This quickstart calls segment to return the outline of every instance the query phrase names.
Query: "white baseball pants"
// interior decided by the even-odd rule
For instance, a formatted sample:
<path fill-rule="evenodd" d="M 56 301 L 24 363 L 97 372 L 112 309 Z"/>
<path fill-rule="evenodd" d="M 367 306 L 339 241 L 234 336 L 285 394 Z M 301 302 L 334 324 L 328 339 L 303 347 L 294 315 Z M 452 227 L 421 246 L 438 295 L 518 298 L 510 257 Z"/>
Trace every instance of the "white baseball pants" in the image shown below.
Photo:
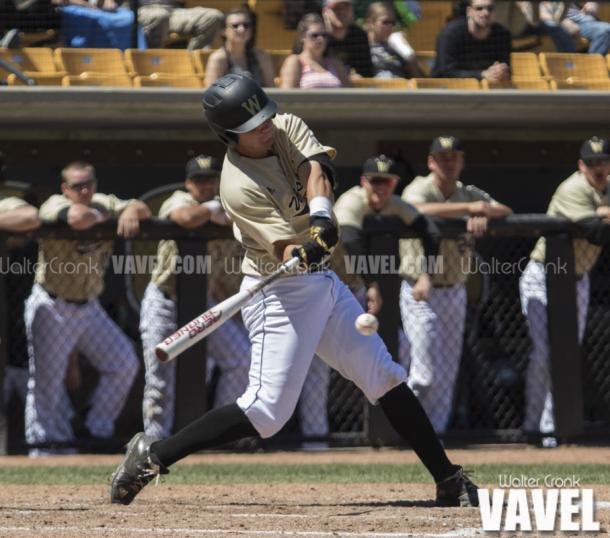
<path fill-rule="evenodd" d="M 526 403 L 525 416 L 523 426 L 524 431 L 529 432 L 554 433 L 554 421 L 550 374 L 550 355 L 548 331 L 546 277 L 544 267 L 542 263 L 530 260 L 519 281 L 520 297 L 523 315 L 526 319 L 532 346 L 527 369 L 525 391 Z M 582 343 L 586 322 L 588 308 L 590 287 L 589 273 L 585 273 L 576 283 L 578 342 Z"/>
<path fill-rule="evenodd" d="M 437 433 L 442 433 L 446 430 L 453 405 L 454 391 L 462 353 L 466 312 L 466 293 L 465 286 L 461 284 L 446 288 L 433 288 L 427 300 L 417 302 L 413 297 L 411 282 L 405 279 L 401 283 L 400 306 L 403 326 L 408 342 L 407 348 L 410 353 L 410 364 L 408 384 L 420 401 Z"/>
<path fill-rule="evenodd" d="M 93 299 L 82 305 L 69 303 L 60 298 L 53 299 L 39 284 L 34 284 L 31 294 L 26 301 L 24 317 L 28 342 L 29 364 L 29 376 L 25 415 L 26 441 L 30 444 L 53 442 L 72 442 L 74 437 L 70 421 L 69 400 L 65 385 L 65 377 L 70 355 L 75 349 L 84 354 L 99 373 L 99 381 L 90 399 L 91 406 L 85 424 L 93 436 L 107 438 L 113 435 L 115 420 L 122 410 L 139 367 L 139 362 L 132 344 L 101 306 L 97 299 Z M 31 455 L 43 455 L 45 451 L 32 450 Z"/>
<path fill-rule="evenodd" d="M 314 354 L 360 388 L 371 403 L 375 404 L 379 398 L 406 379 L 406 373 L 402 367 L 393 361 L 379 335 L 363 336 L 356 331 L 354 321 L 364 310 L 344 283 L 331 271 L 280 278 L 255 295 L 242 310 L 242 317 L 249 332 L 252 349 L 248 388 L 237 402 L 260 435 L 265 438 L 276 434 L 291 416 L 295 408 Z M 242 289 L 250 287 L 257 281 L 256 277 L 246 276 L 242 282 Z"/>
<path fill-rule="evenodd" d="M 149 282 L 142 300 L 140 314 L 140 328 L 146 372 L 143 402 L 143 420 L 146 434 L 159 438 L 170 436 L 174 420 L 175 398 L 176 361 L 161 364 L 154 352 L 155 346 L 177 329 L 177 316 L 175 300 L 166 297 L 155 284 Z M 236 398 L 245 390 L 248 375 L 250 348 L 247 333 L 239 321 L 233 319 L 226 322 L 206 339 L 207 359 L 214 362 L 219 368 L 221 373 L 216 389 L 215 402 L 216 407 L 235 402 Z M 212 304 L 206 306 L 211 309 Z"/>

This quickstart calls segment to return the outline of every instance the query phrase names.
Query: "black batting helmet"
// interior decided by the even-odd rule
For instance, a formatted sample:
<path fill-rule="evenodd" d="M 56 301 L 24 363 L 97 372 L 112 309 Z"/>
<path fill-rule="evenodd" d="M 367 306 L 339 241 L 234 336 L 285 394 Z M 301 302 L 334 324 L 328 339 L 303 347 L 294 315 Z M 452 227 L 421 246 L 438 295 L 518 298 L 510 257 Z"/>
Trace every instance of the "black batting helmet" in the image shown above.
<path fill-rule="evenodd" d="M 204 93 L 202 101 L 208 123 L 217 136 L 226 144 L 236 142 L 237 134 L 249 132 L 257 127 L 270 118 L 274 116 L 277 110 L 277 105 L 275 101 L 271 100 L 257 82 L 246 76 L 238 74 L 228 74 L 215 81 Z"/>

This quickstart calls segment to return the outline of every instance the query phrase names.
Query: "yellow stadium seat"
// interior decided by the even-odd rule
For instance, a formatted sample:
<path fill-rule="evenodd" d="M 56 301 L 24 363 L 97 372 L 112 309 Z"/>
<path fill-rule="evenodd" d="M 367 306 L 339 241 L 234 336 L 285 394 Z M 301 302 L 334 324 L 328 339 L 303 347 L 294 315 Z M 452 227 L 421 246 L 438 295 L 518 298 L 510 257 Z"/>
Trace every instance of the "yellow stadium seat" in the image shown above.
<path fill-rule="evenodd" d="M 156 76 L 136 76 L 133 81 L 134 87 L 163 87 L 186 88 L 202 88 L 202 79 L 196 75 L 186 76 L 158 75 Z"/>
<path fill-rule="evenodd" d="M 287 48 L 282 50 L 268 50 L 267 52 L 271 57 L 273 63 L 274 71 L 279 74 L 284 61 L 293 52 Z"/>
<path fill-rule="evenodd" d="M 92 74 L 94 75 L 80 76 L 64 76 L 62 80 L 62 86 L 66 87 L 75 86 L 94 86 L 117 87 L 132 87 L 131 77 L 126 74 L 112 74 L 108 75 L 102 74 Z"/>
<path fill-rule="evenodd" d="M 560 53 L 540 53 L 540 61 L 543 72 L 546 76 L 551 77 L 556 80 L 608 80 L 608 69 L 602 55 L 596 54 Z"/>
<path fill-rule="evenodd" d="M 26 47 L 42 45 L 53 45 L 58 39 L 58 32 L 53 29 L 40 30 L 42 31 L 25 32 L 21 31 L 18 33 L 19 41 L 22 47 Z"/>
<path fill-rule="evenodd" d="M 209 57 L 216 49 L 203 49 L 201 50 L 197 50 L 192 52 L 195 69 L 196 73 L 201 76 L 205 75 L 205 70 Z"/>
<path fill-rule="evenodd" d="M 579 90 L 602 91 L 610 91 L 610 80 L 584 80 L 580 80 L 571 82 L 565 81 L 551 81 L 550 83 L 552 88 L 558 90 Z"/>
<path fill-rule="evenodd" d="M 134 75 L 147 76 L 155 74 L 169 74 L 191 76 L 196 74 L 191 54 L 188 50 L 180 49 L 150 49 L 146 50 L 128 49 L 124 53 L 125 63 L 129 72 Z"/>
<path fill-rule="evenodd" d="M 62 79 L 65 75 L 65 73 L 30 73 L 28 76 L 36 81 L 36 84 L 40 86 L 62 86 Z M 9 86 L 22 86 L 26 84 L 19 79 L 15 74 L 9 74 L 7 80 Z"/>
<path fill-rule="evenodd" d="M 48 48 L 35 48 L 10 49 L 0 49 L 0 59 L 1 59 L 11 64 L 21 71 L 29 73 L 35 72 L 44 73 L 56 73 L 57 69 L 53 57 L 52 49 Z"/>
<path fill-rule="evenodd" d="M 473 90 L 480 90 L 481 88 L 480 82 L 474 78 L 415 78 L 411 80 L 412 87 L 415 89 L 450 89 Z"/>
<path fill-rule="evenodd" d="M 411 85 L 409 80 L 401 78 L 381 79 L 383 78 L 366 78 L 355 78 L 351 80 L 351 82 L 354 88 L 365 88 L 388 89 L 411 89 Z"/>
<path fill-rule="evenodd" d="M 97 49 L 59 48 L 55 50 L 55 57 L 58 67 L 72 76 L 84 74 L 122 74 L 127 75 L 127 70 L 123 58 L 122 50 L 116 49 Z"/>
<path fill-rule="evenodd" d="M 610 71 L 610 53 L 606 55 L 606 61 L 608 70 Z"/>
<path fill-rule="evenodd" d="M 436 51 L 432 50 L 428 51 L 416 51 L 416 59 L 417 63 L 422 70 L 426 76 L 430 76 L 435 63 L 436 55 Z"/>
<path fill-rule="evenodd" d="M 486 80 L 481 80 L 481 85 L 484 90 L 508 89 L 537 91 L 550 91 L 549 82 L 541 78 L 537 79 L 527 80 L 519 79 L 506 82 L 490 82 Z"/>
<path fill-rule="evenodd" d="M 542 78 L 542 74 L 537 54 L 530 52 L 513 52 L 510 57 L 512 78 L 515 79 L 531 80 L 535 79 Z"/>

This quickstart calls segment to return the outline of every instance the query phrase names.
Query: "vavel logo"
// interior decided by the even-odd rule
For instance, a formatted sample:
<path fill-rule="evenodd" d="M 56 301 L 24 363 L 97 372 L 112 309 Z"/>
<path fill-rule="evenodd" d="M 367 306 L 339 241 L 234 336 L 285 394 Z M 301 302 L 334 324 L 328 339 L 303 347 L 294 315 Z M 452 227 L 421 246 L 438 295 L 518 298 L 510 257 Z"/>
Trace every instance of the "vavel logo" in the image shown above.
<path fill-rule="evenodd" d="M 579 479 L 575 477 L 553 477 L 548 475 L 541 479 L 524 476 L 500 475 L 499 480 L 500 489 L 478 489 L 482 530 L 487 531 L 553 531 L 557 529 L 563 531 L 598 531 L 600 527 L 599 522 L 594 520 L 594 498 L 592 489 L 578 489 L 573 486 L 579 486 Z"/>

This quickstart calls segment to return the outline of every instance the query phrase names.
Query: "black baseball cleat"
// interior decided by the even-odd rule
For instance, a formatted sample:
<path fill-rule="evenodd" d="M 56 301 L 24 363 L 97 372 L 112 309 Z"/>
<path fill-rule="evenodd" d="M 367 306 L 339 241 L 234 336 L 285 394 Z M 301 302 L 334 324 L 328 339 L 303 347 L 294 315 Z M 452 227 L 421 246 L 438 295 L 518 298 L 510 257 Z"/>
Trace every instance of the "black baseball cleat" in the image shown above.
<path fill-rule="evenodd" d="M 469 478 L 461 466 L 455 473 L 444 480 L 436 484 L 436 505 L 442 507 L 479 507 L 477 487 Z"/>
<path fill-rule="evenodd" d="M 156 455 L 150 453 L 150 445 L 158 440 L 141 432 L 133 437 L 127 445 L 125 458 L 113 474 L 111 480 L 110 492 L 111 502 L 126 505 L 130 504 L 138 493 L 155 477 L 162 474 L 168 474 L 169 470 L 159 461 Z"/>

